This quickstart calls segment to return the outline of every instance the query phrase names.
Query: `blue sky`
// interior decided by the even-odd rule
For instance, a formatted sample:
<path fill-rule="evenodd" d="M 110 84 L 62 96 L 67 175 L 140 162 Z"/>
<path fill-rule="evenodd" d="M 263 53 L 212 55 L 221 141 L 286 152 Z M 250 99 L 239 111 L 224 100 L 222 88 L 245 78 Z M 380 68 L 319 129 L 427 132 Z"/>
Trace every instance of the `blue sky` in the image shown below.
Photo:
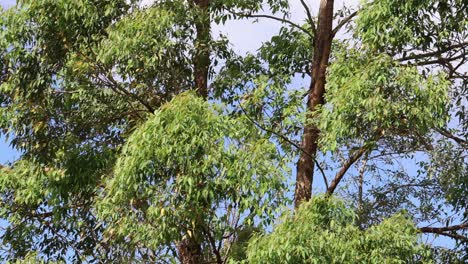
<path fill-rule="evenodd" d="M 0 137 L 0 164 L 3 164 L 9 161 L 13 161 L 19 157 L 19 153 L 13 150 L 9 145 L 9 144 L 4 137 Z M 4 9 L 10 7 L 15 4 L 15 0 L 0 0 L 1 5 Z"/>
<path fill-rule="evenodd" d="M 16 1 L 14 0 L 0 0 L 1 5 L 3 8 L 7 8 L 15 4 Z"/>

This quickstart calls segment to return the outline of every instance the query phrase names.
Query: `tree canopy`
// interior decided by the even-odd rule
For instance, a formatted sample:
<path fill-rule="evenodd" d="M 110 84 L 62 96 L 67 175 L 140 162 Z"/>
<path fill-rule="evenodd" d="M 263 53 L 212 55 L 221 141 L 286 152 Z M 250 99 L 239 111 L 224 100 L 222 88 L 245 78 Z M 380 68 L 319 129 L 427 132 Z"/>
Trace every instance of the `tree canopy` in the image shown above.
<path fill-rule="evenodd" d="M 0 132 L 21 155 L 16 161 L 0 165 L 0 259 L 8 263 L 70 262 L 75 263 L 376 263 L 462 263 L 468 260 L 468 134 L 467 99 L 468 2 L 463 0 L 368 0 L 341 5 L 336 1 L 240 0 L 18 0 L 15 6 L 0 12 Z M 227 31 L 220 35 L 212 28 L 239 24 L 253 26 L 257 23 L 275 23 L 278 31 L 257 49 L 246 53 L 237 52 Z"/>

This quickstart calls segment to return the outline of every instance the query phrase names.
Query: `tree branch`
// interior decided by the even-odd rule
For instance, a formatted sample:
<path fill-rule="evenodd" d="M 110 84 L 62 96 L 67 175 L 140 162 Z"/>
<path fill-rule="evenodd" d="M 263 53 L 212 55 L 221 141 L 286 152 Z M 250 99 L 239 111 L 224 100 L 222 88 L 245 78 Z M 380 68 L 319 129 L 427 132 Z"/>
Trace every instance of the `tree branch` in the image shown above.
<path fill-rule="evenodd" d="M 332 195 L 348 170 L 368 149 L 367 147 L 362 147 L 354 154 L 348 159 L 340 170 L 336 175 L 329 188 L 327 188 L 327 195 Z"/>
<path fill-rule="evenodd" d="M 458 48 L 462 48 L 466 46 L 468 46 L 468 42 L 464 42 L 462 43 L 456 44 L 436 51 L 408 56 L 398 59 L 398 61 L 402 62 L 410 60 L 414 60 L 426 58 L 431 57 L 435 57 L 447 52 Z"/>
<path fill-rule="evenodd" d="M 314 157 L 314 161 L 319 170 L 320 171 L 323 178 L 326 189 L 330 188 L 329 187 L 328 181 L 326 177 L 326 175 L 323 169 L 317 160 Z"/>
<path fill-rule="evenodd" d="M 425 227 L 419 228 L 419 231 L 423 233 L 431 233 L 445 236 L 450 237 L 454 239 L 464 241 L 462 242 L 468 243 L 468 238 L 462 235 L 454 233 L 448 233 L 446 232 L 468 229 L 468 222 L 458 225 L 451 226 L 445 227 Z"/>
<path fill-rule="evenodd" d="M 459 144 L 464 148 L 468 149 L 468 141 L 454 135 L 447 131 L 448 130 L 436 128 L 435 130 L 442 135 L 448 138 L 453 140 L 457 143 Z"/>
<path fill-rule="evenodd" d="M 332 30 L 332 37 L 334 37 L 343 26 L 344 26 L 358 14 L 358 11 L 356 11 L 352 13 L 347 17 L 345 18 Z"/>
<path fill-rule="evenodd" d="M 289 20 L 282 18 L 276 17 L 271 15 L 259 14 L 250 14 L 240 13 L 230 10 L 227 11 L 231 13 L 232 14 L 240 17 L 251 18 L 266 18 L 281 22 L 287 24 L 291 25 L 293 27 L 298 29 L 302 31 L 308 35 L 312 38 L 314 37 L 313 34 L 306 29 L 295 23 Z"/>
<path fill-rule="evenodd" d="M 429 233 L 434 233 L 452 231 L 456 231 L 466 229 L 468 229 L 468 222 L 465 222 L 465 223 L 457 225 L 444 227 L 423 227 L 418 229 L 422 232 Z"/>
<path fill-rule="evenodd" d="M 285 141 L 293 146 L 299 150 L 310 156 L 312 155 L 308 153 L 304 150 L 296 143 L 291 140 L 285 136 L 277 132 L 262 126 L 262 125 L 257 122 L 250 117 L 240 103 L 239 102 L 239 106 L 244 114 L 250 122 L 254 123 L 253 124 L 266 132 L 272 133 L 273 134 L 277 136 L 284 141 Z"/>
<path fill-rule="evenodd" d="M 210 230 L 208 228 L 204 228 L 205 235 L 206 235 L 209 241 L 212 248 L 212 251 L 216 258 L 216 260 L 214 263 L 222 264 L 223 262 L 222 257 L 219 251 L 216 246 L 216 242 L 211 234 Z"/>
<path fill-rule="evenodd" d="M 123 88 L 121 88 L 117 82 L 108 71 L 107 71 L 105 66 L 101 65 L 98 62 L 94 65 L 98 71 L 99 69 L 105 77 L 109 83 L 111 85 L 108 85 L 113 91 L 119 94 L 122 94 L 118 91 L 125 93 L 124 94 L 136 100 L 146 108 L 149 112 L 153 114 L 155 110 L 144 100 L 137 95 L 130 92 Z M 88 56 L 80 52 L 78 52 L 79 55 L 83 57 L 86 61 L 93 63 L 95 62 L 88 58 Z M 101 78 L 97 77 L 95 78 L 99 79 Z"/>
<path fill-rule="evenodd" d="M 300 0 L 302 5 L 304 8 L 306 12 L 310 25 L 311 25 L 312 33 L 315 37 L 316 33 L 316 26 L 312 15 L 309 7 L 305 1 L 304 0 Z"/>
<path fill-rule="evenodd" d="M 326 177 L 326 175 L 323 169 L 315 158 L 315 157 L 308 153 L 301 147 L 296 143 L 291 140 L 285 136 L 277 132 L 262 126 L 262 125 L 257 122 L 251 118 L 250 117 L 246 112 L 244 108 L 242 107 L 240 103 L 239 102 L 239 106 L 244 114 L 250 122 L 251 122 L 256 126 L 265 131 L 273 134 L 277 136 L 284 141 L 285 141 L 293 146 L 300 151 L 313 158 L 315 163 L 317 166 L 322 175 L 325 184 L 327 189 L 328 189 L 328 181 Z"/>
<path fill-rule="evenodd" d="M 465 55 L 467 54 L 463 53 L 457 56 L 448 58 L 444 58 L 439 56 L 437 59 L 426 61 L 422 61 L 414 63 L 409 63 L 409 65 L 414 65 L 421 66 L 435 64 L 441 64 L 444 66 L 450 67 L 449 66 L 449 62 L 464 58 L 467 56 Z"/>

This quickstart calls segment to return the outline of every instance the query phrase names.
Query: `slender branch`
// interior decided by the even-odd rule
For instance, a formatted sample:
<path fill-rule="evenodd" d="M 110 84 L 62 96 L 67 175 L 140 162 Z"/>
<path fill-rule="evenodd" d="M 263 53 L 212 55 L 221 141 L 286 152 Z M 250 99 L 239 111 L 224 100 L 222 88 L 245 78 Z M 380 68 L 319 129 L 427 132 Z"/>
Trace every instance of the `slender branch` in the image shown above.
<path fill-rule="evenodd" d="M 62 239 L 64 243 L 71 247 L 73 249 L 80 259 L 80 260 L 84 259 L 82 254 L 80 250 L 71 242 L 69 240 L 67 237 L 61 234 L 59 234 L 61 233 L 52 226 L 54 225 L 50 225 L 48 226 L 52 231 L 54 233 Z"/>
<path fill-rule="evenodd" d="M 312 14 L 309 7 L 305 1 L 306 0 L 300 0 L 302 5 L 304 8 L 306 12 L 308 19 L 309 22 L 311 26 L 312 32 L 312 33 L 315 37 L 316 33 L 316 26 L 314 21 L 313 18 Z"/>
<path fill-rule="evenodd" d="M 96 64 L 95 65 L 96 69 L 101 71 L 108 81 L 110 85 L 109 86 L 114 92 L 119 93 L 118 91 L 120 91 L 141 103 L 150 113 L 154 113 L 155 109 L 154 109 L 145 101 L 137 95 L 130 92 L 123 88 L 122 89 L 112 76 L 106 69 L 106 68 L 98 63 Z M 87 55 L 83 54 L 82 52 L 78 52 L 79 55 L 83 57 L 86 61 L 94 63 L 91 59 L 89 59 Z"/>
<path fill-rule="evenodd" d="M 237 232 L 239 225 L 240 218 L 240 214 L 237 213 L 233 211 L 233 215 L 231 227 L 232 225 L 234 226 L 232 234 L 234 234 L 234 236 L 228 237 L 227 248 L 225 252 L 225 257 L 223 263 L 224 264 L 226 264 L 228 261 L 232 247 L 236 238 L 236 237 L 235 233 Z M 238 203 L 235 203 L 234 209 L 238 207 Z M 222 240 L 219 241 L 222 242 Z"/>
<path fill-rule="evenodd" d="M 359 170 L 359 186 L 358 197 L 359 195 L 358 203 L 358 207 L 359 211 L 361 211 L 363 207 L 363 194 L 364 176 L 366 167 L 369 157 L 368 153 L 367 153 L 362 162 L 361 168 Z"/>
<path fill-rule="evenodd" d="M 312 38 L 314 37 L 313 34 L 306 29 L 295 23 L 289 20 L 282 18 L 276 17 L 271 15 L 259 14 L 250 14 L 240 13 L 230 10 L 227 11 L 233 14 L 240 17 L 251 18 L 266 18 L 274 20 L 287 24 L 291 25 L 293 27 L 298 29 L 302 31 L 308 35 Z"/>
<path fill-rule="evenodd" d="M 50 217 L 54 215 L 54 214 L 51 210 L 50 212 L 40 213 L 34 213 L 29 216 L 31 218 L 38 218 L 42 219 Z"/>
<path fill-rule="evenodd" d="M 421 59 L 429 57 L 435 57 L 447 52 L 458 48 L 462 48 L 466 46 L 468 46 L 468 42 L 464 42 L 462 43 L 456 44 L 436 51 L 408 56 L 398 59 L 398 61 L 402 62 L 404 61 Z"/>
<path fill-rule="evenodd" d="M 410 184 L 405 184 L 397 186 L 393 186 L 389 189 L 385 190 L 383 190 L 380 194 L 385 196 L 390 193 L 395 192 L 401 189 L 408 188 L 416 187 L 427 188 L 431 188 L 431 185 L 426 183 L 408 183 Z M 376 208 L 381 201 L 377 199 L 371 204 L 370 208 Z"/>
<path fill-rule="evenodd" d="M 285 136 L 277 132 L 267 128 L 263 126 L 254 120 L 250 117 L 240 103 L 239 106 L 247 118 L 248 120 L 261 129 L 265 131 L 273 134 L 277 136 L 283 140 L 290 144 L 299 150 L 312 157 L 312 155 L 308 153 L 303 149 L 296 143 L 291 140 Z"/>
<path fill-rule="evenodd" d="M 429 233 L 445 232 L 450 231 L 456 231 L 466 229 L 468 229 L 468 222 L 465 222 L 465 223 L 457 225 L 444 227 L 423 227 L 418 229 L 422 232 Z"/>
<path fill-rule="evenodd" d="M 446 130 L 444 129 L 440 129 L 436 128 L 435 130 L 442 135 L 453 140 L 457 143 L 464 147 L 464 148 L 468 148 L 468 141 L 456 136 L 452 134 Z"/>
<path fill-rule="evenodd" d="M 454 233 L 447 233 L 441 232 L 439 233 L 434 233 L 436 234 L 449 237 L 454 239 L 462 241 L 466 243 L 468 243 L 468 238 L 462 235 L 461 235 Z"/>
<path fill-rule="evenodd" d="M 336 175 L 330 186 L 327 190 L 327 195 L 332 195 L 348 170 L 368 149 L 367 147 L 362 147 L 353 155 L 348 159 L 340 170 Z"/>
<path fill-rule="evenodd" d="M 344 26 L 358 14 L 358 11 L 356 11 L 352 13 L 347 17 L 345 18 L 332 30 L 332 37 L 334 37 L 343 26 Z"/>
<path fill-rule="evenodd" d="M 115 89 L 124 93 L 124 94 L 133 98 L 142 104 L 150 113 L 154 113 L 155 109 L 154 109 L 144 100 L 137 95 L 128 91 L 125 89 L 119 86 L 119 85 L 110 74 L 105 74 L 106 78 L 113 84 L 113 86 L 109 87 L 115 91 Z"/>
<path fill-rule="evenodd" d="M 466 237 L 462 235 L 454 233 L 446 233 L 448 232 L 461 230 L 468 229 L 468 222 L 458 225 L 451 226 L 445 227 L 425 227 L 419 228 L 419 231 L 423 233 L 431 233 L 440 235 L 450 237 L 454 239 L 464 241 L 462 242 L 468 243 L 468 237 Z"/>
<path fill-rule="evenodd" d="M 459 55 L 454 57 L 447 58 L 443 58 L 439 56 L 439 58 L 437 59 L 426 61 L 421 61 L 414 63 L 408 63 L 411 65 L 415 65 L 420 66 L 436 64 L 441 64 L 450 68 L 448 65 L 449 65 L 449 62 L 464 58 L 465 58 L 467 54 L 463 53 Z"/>
<path fill-rule="evenodd" d="M 215 263 L 222 264 L 223 262 L 222 257 L 219 251 L 216 246 L 216 242 L 211 234 L 210 230 L 207 228 L 203 228 L 205 229 L 204 231 L 211 245 L 213 253 L 214 254 L 216 258 L 216 262 L 213 263 Z"/>
<path fill-rule="evenodd" d="M 326 177 L 326 175 L 323 169 L 317 160 L 314 157 L 314 161 L 319 170 L 320 171 L 323 178 L 326 189 L 330 188 L 329 187 L 328 181 Z"/>
<path fill-rule="evenodd" d="M 246 112 L 244 108 L 243 108 L 240 103 L 239 106 L 249 121 L 253 123 L 256 126 L 265 131 L 273 134 L 277 136 L 281 139 L 285 141 L 293 146 L 300 151 L 313 158 L 315 163 L 317 166 L 322 175 L 325 184 L 327 189 L 329 188 L 328 181 L 326 177 L 326 175 L 323 169 L 314 156 L 313 156 L 309 153 L 308 153 L 301 147 L 296 143 L 291 140 L 285 136 L 277 132 L 267 128 L 263 126 L 251 118 L 250 117 Z"/>

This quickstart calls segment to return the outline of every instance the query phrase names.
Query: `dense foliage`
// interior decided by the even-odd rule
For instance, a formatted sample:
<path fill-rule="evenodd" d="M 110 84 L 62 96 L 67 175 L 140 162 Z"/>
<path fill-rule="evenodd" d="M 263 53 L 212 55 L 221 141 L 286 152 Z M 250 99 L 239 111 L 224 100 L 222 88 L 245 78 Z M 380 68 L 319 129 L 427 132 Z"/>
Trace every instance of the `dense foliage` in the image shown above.
<path fill-rule="evenodd" d="M 346 207 L 342 201 L 319 196 L 302 205 L 295 215 L 286 215 L 271 234 L 256 236 L 252 238 L 247 250 L 247 263 L 429 263 L 429 251 L 417 241 L 417 230 L 409 219 L 401 214 L 392 217 L 377 225 L 361 231 L 355 224 L 356 216 L 352 210 Z"/>
<path fill-rule="evenodd" d="M 106 196 L 98 204 L 102 216 L 108 224 L 112 242 L 130 239 L 125 245 L 143 246 L 157 252 L 165 250 L 174 246 L 174 241 L 179 241 L 185 236 L 194 237 L 201 242 L 207 243 L 206 248 L 215 247 L 206 253 L 215 252 L 237 230 L 253 226 L 255 218 L 269 221 L 283 200 L 285 170 L 283 170 L 284 162 L 273 144 L 260 134 L 246 118 L 233 119 L 215 112 L 209 104 L 191 94 L 182 94 L 168 104 L 163 106 L 142 126 L 137 129 L 128 140 L 115 167 L 115 176 L 107 185 Z M 203 237 L 210 238 L 204 242 Z"/>
<path fill-rule="evenodd" d="M 15 263 L 65 262 L 108 263 L 239 263 L 462 263 L 468 259 L 468 131 L 467 102 L 468 1 L 461 0 L 367 0 L 340 8 L 333 0 L 312 1 L 262 0 L 18 0 L 15 6 L 0 11 L 0 132 L 21 155 L 18 160 L 0 166 L 0 261 Z M 213 27 L 249 20 L 252 26 L 259 20 L 279 26 L 274 36 L 249 53 L 235 53 L 229 34 L 217 34 Z"/>

